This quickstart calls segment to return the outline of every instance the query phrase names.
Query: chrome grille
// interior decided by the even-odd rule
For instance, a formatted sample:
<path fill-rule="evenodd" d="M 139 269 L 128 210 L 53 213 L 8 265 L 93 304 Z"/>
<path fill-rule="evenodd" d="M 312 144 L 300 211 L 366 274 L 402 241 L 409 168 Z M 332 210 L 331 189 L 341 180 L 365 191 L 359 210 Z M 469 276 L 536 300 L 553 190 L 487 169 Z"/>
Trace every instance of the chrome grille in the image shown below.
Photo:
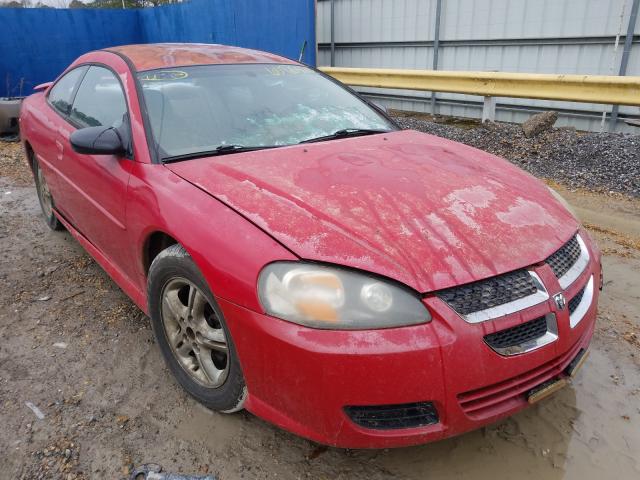
<path fill-rule="evenodd" d="M 550 266 L 557 278 L 562 278 L 576 262 L 581 254 L 581 248 L 576 235 L 559 249 L 544 261 Z"/>
<path fill-rule="evenodd" d="M 548 314 L 515 326 L 490 334 L 484 336 L 484 340 L 486 344 L 499 354 L 507 356 L 520 354 L 540 348 L 556 340 L 558 337 L 556 316 L 552 312 Z"/>
<path fill-rule="evenodd" d="M 577 292 L 569 302 L 568 307 L 570 318 L 570 325 L 572 328 L 576 327 L 585 316 L 591 306 L 594 295 L 594 277 L 592 274 L 582 289 Z"/>
<path fill-rule="evenodd" d="M 487 344 L 495 350 L 517 346 L 523 343 L 540 338 L 547 332 L 547 319 L 543 316 L 522 324 L 494 333 L 485 336 L 484 339 Z"/>
<path fill-rule="evenodd" d="M 440 291 L 437 295 L 459 314 L 464 315 L 484 310 L 501 305 L 535 294 L 538 290 L 536 283 L 530 273 L 526 270 L 518 270 L 513 272 L 464 285 L 447 289 Z"/>
<path fill-rule="evenodd" d="M 578 307 L 584 295 L 586 285 L 569 301 L 568 308 L 570 315 L 574 313 Z"/>

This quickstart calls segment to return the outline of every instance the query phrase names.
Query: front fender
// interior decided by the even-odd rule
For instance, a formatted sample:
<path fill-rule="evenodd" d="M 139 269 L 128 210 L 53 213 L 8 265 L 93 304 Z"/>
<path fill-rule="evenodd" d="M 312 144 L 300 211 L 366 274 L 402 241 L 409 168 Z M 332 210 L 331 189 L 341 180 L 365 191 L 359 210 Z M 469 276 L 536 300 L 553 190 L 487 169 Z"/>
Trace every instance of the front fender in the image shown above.
<path fill-rule="evenodd" d="M 162 165 L 136 163 L 132 170 L 129 186 L 129 195 L 127 211 L 127 224 L 132 244 L 136 250 L 136 276 L 141 290 L 146 293 L 147 282 L 144 259 L 142 253 L 150 235 L 158 231 L 164 232 L 178 241 L 189 253 L 207 281 L 211 290 L 215 296 L 258 312 L 262 311 L 256 289 L 258 274 L 265 264 L 278 260 L 297 260 L 296 256 L 256 226 L 226 205 L 173 173 Z"/>

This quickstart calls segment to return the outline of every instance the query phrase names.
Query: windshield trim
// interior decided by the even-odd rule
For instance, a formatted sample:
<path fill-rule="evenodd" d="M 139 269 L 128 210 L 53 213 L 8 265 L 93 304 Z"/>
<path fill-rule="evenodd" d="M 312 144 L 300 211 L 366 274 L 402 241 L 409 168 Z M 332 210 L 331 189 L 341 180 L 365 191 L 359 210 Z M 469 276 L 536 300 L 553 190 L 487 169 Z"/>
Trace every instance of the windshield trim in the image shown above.
<path fill-rule="evenodd" d="M 151 126 L 145 98 L 144 99 L 143 87 L 138 77 L 138 71 L 129 57 L 117 51 L 106 49 L 105 52 L 113 54 L 120 58 L 127 66 L 131 72 L 136 94 L 138 106 L 141 114 L 141 119 L 148 152 L 150 158 L 151 164 L 160 164 L 157 148 L 151 148 L 156 145 L 155 138 L 151 130 Z M 127 98 L 128 107 L 133 103 L 129 93 L 125 88 L 125 94 Z M 128 119 L 131 123 L 132 118 Z"/>

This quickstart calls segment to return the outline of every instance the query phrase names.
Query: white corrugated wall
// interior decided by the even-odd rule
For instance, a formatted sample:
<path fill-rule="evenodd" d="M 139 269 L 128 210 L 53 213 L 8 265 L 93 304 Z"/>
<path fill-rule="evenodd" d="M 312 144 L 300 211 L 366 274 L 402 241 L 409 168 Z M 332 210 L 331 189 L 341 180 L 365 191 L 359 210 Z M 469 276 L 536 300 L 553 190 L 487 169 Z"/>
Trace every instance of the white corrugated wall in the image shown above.
<path fill-rule="evenodd" d="M 442 70 L 473 70 L 518 72 L 617 75 L 633 0 L 442 0 L 442 9 L 438 68 Z M 335 65 L 349 67 L 432 69 L 436 0 L 335 0 Z M 540 109 L 557 109 L 562 113 L 558 125 L 571 125 L 584 130 L 600 131 L 602 111 L 611 112 L 611 106 L 602 105 L 506 98 L 498 98 L 497 120 L 521 122 Z M 362 88 L 364 92 L 378 93 L 377 100 L 390 108 L 430 112 L 429 92 L 370 89 Z M 482 98 L 475 96 L 438 93 L 436 113 L 480 118 Z M 318 0 L 317 12 L 318 66 L 330 65 L 330 0 Z M 640 38 L 634 37 L 626 75 L 640 75 Z M 622 106 L 619 111 L 622 119 L 640 117 L 640 108 Z M 620 121 L 617 126 L 618 131 L 638 131 Z M 615 42 L 618 34 L 620 43 L 616 51 Z M 640 19 L 635 30 L 640 35 Z"/>

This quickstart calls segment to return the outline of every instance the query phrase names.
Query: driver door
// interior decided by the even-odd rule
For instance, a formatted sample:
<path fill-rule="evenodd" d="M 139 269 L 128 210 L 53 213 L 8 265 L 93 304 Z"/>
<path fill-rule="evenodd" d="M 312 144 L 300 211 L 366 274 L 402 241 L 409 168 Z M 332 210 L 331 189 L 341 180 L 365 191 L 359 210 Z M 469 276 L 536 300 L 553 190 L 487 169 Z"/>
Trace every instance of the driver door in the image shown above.
<path fill-rule="evenodd" d="M 60 185 L 65 207 L 65 214 L 76 229 L 123 271 L 128 263 L 128 255 L 126 227 L 126 204 L 128 184 L 132 160 L 123 156 L 107 155 L 89 155 L 76 153 L 72 148 L 69 140 L 72 133 L 79 128 L 98 126 L 119 126 L 128 118 L 126 98 L 120 81 L 110 69 L 92 64 L 87 71 L 76 93 L 68 118 L 58 131 Z"/>

